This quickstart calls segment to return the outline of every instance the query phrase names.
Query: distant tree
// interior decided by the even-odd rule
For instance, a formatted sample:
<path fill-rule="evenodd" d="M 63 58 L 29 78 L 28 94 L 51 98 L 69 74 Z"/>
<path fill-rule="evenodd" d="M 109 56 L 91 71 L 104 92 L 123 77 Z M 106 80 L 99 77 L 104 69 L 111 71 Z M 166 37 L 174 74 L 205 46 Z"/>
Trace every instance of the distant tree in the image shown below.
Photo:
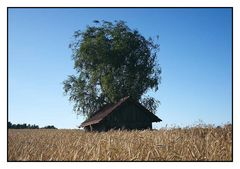
<path fill-rule="evenodd" d="M 44 129 L 58 129 L 53 125 L 49 125 L 44 127 L 42 128 Z"/>
<path fill-rule="evenodd" d="M 34 129 L 39 129 L 39 126 L 34 124 L 31 128 Z"/>
<path fill-rule="evenodd" d="M 94 26 L 87 26 L 86 31 L 76 31 L 74 34 L 74 41 L 69 46 L 73 52 L 72 56 L 77 74 L 69 76 L 68 79 L 63 82 L 64 86 L 64 93 L 69 95 L 69 100 L 74 102 L 74 111 L 78 114 L 82 114 L 90 117 L 94 112 L 107 103 L 115 103 L 121 98 L 128 96 L 132 97 L 134 100 L 142 102 L 146 107 L 154 113 L 158 105 L 158 101 L 150 97 L 143 96 L 150 89 L 158 90 L 158 85 L 160 82 L 160 78 L 161 70 L 157 63 L 157 53 L 159 49 L 159 45 L 155 43 L 152 38 L 146 39 L 136 30 L 133 30 L 128 27 L 124 21 L 115 21 L 114 23 L 105 21 L 101 21 L 94 20 Z"/>
<path fill-rule="evenodd" d="M 16 123 L 15 125 L 14 123 L 11 127 L 11 128 L 16 129 L 17 127 Z"/>
<path fill-rule="evenodd" d="M 15 129 L 38 129 L 39 127 L 40 126 L 33 124 L 35 125 L 25 124 L 27 123 L 21 124 L 13 124 L 10 122 L 8 122 L 8 128 Z"/>
<path fill-rule="evenodd" d="M 10 122 L 8 122 L 8 128 L 11 128 L 12 127 L 12 123 Z"/>
<path fill-rule="evenodd" d="M 16 127 L 16 129 L 21 129 L 21 125 L 19 124 L 17 124 Z"/>
<path fill-rule="evenodd" d="M 22 126 L 22 128 L 27 128 L 27 124 L 25 122 Z"/>

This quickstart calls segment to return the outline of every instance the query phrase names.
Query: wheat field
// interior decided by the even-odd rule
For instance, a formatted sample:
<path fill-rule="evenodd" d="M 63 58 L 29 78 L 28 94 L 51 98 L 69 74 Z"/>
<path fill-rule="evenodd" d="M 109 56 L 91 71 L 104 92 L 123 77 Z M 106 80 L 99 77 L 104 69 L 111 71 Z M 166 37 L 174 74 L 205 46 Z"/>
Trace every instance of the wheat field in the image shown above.
<path fill-rule="evenodd" d="M 225 125 L 224 127 L 200 126 L 185 128 L 173 128 L 169 129 L 165 128 L 158 130 L 128 131 L 89 132 L 85 132 L 80 130 L 69 130 L 61 129 L 57 130 L 45 129 L 8 129 L 8 161 L 232 161 L 232 125 Z"/>

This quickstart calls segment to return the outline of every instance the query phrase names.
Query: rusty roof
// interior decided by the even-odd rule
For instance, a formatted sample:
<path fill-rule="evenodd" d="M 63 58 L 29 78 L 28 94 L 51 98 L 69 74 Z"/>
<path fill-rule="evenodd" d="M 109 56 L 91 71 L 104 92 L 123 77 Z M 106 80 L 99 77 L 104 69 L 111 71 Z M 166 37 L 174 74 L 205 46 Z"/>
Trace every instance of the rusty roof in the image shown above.
<path fill-rule="evenodd" d="M 158 117 L 148 110 L 143 106 L 139 103 L 133 100 L 128 96 L 121 99 L 117 103 L 113 104 L 108 104 L 103 107 L 99 110 L 95 112 L 93 116 L 83 122 L 79 127 L 84 127 L 90 125 L 99 123 L 101 121 L 108 115 L 118 108 L 124 103 L 128 100 L 129 100 L 133 101 L 133 103 L 140 107 L 142 109 L 143 109 L 149 113 L 149 116 L 151 116 L 152 122 L 158 122 L 162 121 L 162 120 L 158 118 Z"/>

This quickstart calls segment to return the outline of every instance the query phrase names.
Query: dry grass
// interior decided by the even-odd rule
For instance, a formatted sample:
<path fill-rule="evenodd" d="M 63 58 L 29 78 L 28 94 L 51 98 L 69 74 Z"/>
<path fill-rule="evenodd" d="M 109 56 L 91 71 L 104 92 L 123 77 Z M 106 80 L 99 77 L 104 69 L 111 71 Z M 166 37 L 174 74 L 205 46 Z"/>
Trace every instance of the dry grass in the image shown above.
<path fill-rule="evenodd" d="M 97 133 L 98 132 L 85 132 L 77 130 L 68 130 L 28 129 L 9 129 L 8 142 L 8 160 L 11 161 L 67 161 L 232 161 L 232 125 L 225 125 L 224 127 L 218 128 L 198 126 L 180 129 L 180 128 L 153 130 L 155 131 L 113 131 Z"/>

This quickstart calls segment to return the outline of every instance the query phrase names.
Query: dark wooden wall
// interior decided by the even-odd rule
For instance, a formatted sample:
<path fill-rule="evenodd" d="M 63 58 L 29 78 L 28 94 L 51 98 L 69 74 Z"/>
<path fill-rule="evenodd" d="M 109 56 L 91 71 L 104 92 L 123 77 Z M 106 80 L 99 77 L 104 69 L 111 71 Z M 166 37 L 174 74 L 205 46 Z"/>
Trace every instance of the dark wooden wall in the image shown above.
<path fill-rule="evenodd" d="M 88 130 L 101 131 L 106 131 L 112 129 L 124 129 L 128 130 L 141 129 L 152 129 L 152 123 L 148 116 L 145 114 L 148 112 L 143 112 L 145 111 L 134 104 L 130 102 L 128 102 L 124 103 L 124 104 L 109 115 L 100 123 L 93 125 L 87 129 L 90 129 Z"/>

